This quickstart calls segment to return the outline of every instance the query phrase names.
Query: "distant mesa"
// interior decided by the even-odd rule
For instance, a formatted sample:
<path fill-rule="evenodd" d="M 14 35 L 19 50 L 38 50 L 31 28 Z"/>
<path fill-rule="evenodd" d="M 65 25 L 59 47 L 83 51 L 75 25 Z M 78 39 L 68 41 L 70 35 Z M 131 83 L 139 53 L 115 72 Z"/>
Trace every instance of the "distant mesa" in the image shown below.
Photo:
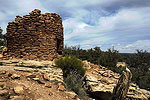
<path fill-rule="evenodd" d="M 8 50 L 6 56 L 8 58 L 12 57 L 13 58 L 18 58 L 34 60 L 38 59 L 41 60 L 52 60 L 59 57 L 59 55 L 62 55 L 63 51 L 64 40 L 63 33 L 62 19 L 61 18 L 58 14 L 54 13 L 48 13 L 42 14 L 40 10 L 36 9 L 35 10 L 29 13 L 29 15 L 24 15 L 23 17 L 17 16 L 13 22 L 9 22 L 7 28 L 7 32 L 5 36 L 5 37 L 7 41 L 7 46 Z"/>

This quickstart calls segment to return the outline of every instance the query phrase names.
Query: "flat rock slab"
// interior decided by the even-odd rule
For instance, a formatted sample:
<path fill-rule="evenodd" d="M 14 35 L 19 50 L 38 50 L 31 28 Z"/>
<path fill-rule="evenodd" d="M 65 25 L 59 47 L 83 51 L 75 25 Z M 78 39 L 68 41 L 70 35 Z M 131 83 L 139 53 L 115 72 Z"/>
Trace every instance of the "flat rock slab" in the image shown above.
<path fill-rule="evenodd" d="M 14 67 L 12 66 L 0 66 L 0 71 L 4 71 L 3 70 L 5 71 L 14 70 Z"/>

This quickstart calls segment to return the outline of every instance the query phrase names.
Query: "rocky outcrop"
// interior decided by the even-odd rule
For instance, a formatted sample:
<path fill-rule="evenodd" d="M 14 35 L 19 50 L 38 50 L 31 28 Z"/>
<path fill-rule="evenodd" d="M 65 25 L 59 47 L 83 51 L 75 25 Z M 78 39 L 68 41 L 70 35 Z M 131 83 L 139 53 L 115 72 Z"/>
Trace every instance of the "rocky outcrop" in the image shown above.
<path fill-rule="evenodd" d="M 63 82 L 62 70 L 53 66 L 53 62 L 47 62 L 41 61 L 43 62 L 32 61 L 14 60 L 10 61 L 6 61 L 2 60 L 4 61 L 0 61 L 2 64 L 2 66 L 0 66 L 0 100 L 43 100 L 80 100 L 77 95 L 73 95 L 74 92 L 70 92 L 68 93 L 67 92 Z M 71 93 L 73 94 L 71 96 L 67 94 Z M 40 64 L 40 68 L 39 66 Z"/>
<path fill-rule="evenodd" d="M 132 75 L 131 71 L 126 67 L 126 70 L 123 71 L 119 79 L 118 78 L 118 83 L 116 85 L 113 90 L 112 99 L 113 100 L 121 100 L 126 98 L 129 88 L 129 87 L 131 83 Z"/>
<path fill-rule="evenodd" d="M 59 81 L 63 82 L 63 73 L 61 69 L 60 68 L 56 68 L 54 65 L 54 62 L 50 61 L 42 61 L 26 60 L 5 60 L 1 61 L 1 62 L 3 66 L 1 66 L 0 70 L 4 70 L 2 69 L 9 70 L 21 71 L 26 72 L 38 72 L 42 74 L 44 79 L 50 81 Z M 19 75 L 15 74 L 10 77 L 15 78 L 19 77 Z M 30 75 L 33 76 L 33 74 Z M 11 66 L 13 67 L 8 67 Z M 36 78 L 35 79 L 36 81 Z"/>
<path fill-rule="evenodd" d="M 85 68 L 87 69 L 86 74 L 85 72 L 85 77 L 84 82 L 85 80 L 85 85 L 84 85 L 88 92 L 92 97 L 97 98 L 101 100 L 111 100 L 113 92 L 113 90 L 117 83 L 120 76 L 119 74 L 115 73 L 112 71 L 107 69 L 107 68 L 100 66 L 92 64 L 86 61 L 84 61 Z M 149 97 L 150 99 L 150 92 L 146 90 L 142 89 L 141 89 L 135 84 L 131 83 L 126 99 L 127 100 L 148 100 Z"/>
<path fill-rule="evenodd" d="M 0 100 L 3 99 L 1 100 L 8 98 L 11 100 L 15 100 L 16 99 L 20 100 L 24 99 L 33 98 L 36 100 L 79 100 L 78 95 L 71 91 L 68 92 L 65 88 L 63 81 L 63 74 L 61 69 L 54 66 L 54 62 L 48 61 L 38 61 L 26 60 L 28 61 L 20 60 L 2 60 L 4 61 L 0 61 L 1 64 L 0 69 Z M 95 65 L 84 61 L 84 67 L 87 69 L 85 74 L 84 81 L 84 86 L 88 93 L 91 98 L 98 100 L 111 100 L 113 92 L 113 90 L 117 83 L 120 76 L 120 75 L 104 67 Z M 127 100 L 149 100 L 150 96 L 150 92 L 146 90 L 142 89 L 141 89 L 135 84 L 131 83 L 129 89 L 126 99 Z M 47 97 L 50 99 L 45 99 Z"/>

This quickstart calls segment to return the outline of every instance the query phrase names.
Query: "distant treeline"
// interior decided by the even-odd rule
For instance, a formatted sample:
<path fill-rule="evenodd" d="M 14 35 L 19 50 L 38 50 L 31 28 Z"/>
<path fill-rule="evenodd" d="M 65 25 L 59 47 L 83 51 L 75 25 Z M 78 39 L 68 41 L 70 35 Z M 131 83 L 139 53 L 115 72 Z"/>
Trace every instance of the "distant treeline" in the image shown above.
<path fill-rule="evenodd" d="M 6 39 L 5 39 L 3 34 L 2 33 L 3 31 L 0 26 L 0 46 L 6 46 Z"/>
<path fill-rule="evenodd" d="M 107 51 L 103 51 L 99 48 L 101 47 L 97 47 L 85 50 L 80 48 L 80 46 L 73 46 L 69 47 L 65 46 L 64 49 L 64 56 L 69 55 L 75 56 L 82 60 L 86 60 L 92 63 L 104 66 L 114 71 L 115 72 L 121 73 L 124 69 L 125 68 L 120 68 L 116 67 L 116 63 L 119 62 L 126 62 L 133 75 L 132 81 L 135 83 L 136 83 L 142 88 L 150 90 L 150 53 L 145 50 L 137 50 L 137 52 L 133 54 L 125 53 L 120 53 L 116 50 L 114 50 L 108 49 Z"/>

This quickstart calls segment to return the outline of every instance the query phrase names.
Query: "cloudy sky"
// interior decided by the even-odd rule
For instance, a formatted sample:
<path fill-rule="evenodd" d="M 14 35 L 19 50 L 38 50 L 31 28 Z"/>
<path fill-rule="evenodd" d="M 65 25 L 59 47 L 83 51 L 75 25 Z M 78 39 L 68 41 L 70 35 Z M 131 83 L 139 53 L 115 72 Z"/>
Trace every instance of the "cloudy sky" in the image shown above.
<path fill-rule="evenodd" d="M 47 12 L 58 13 L 60 14 L 63 20 L 64 32 L 65 44 L 69 46 L 76 45 L 80 45 L 80 47 L 85 49 L 92 48 L 96 46 L 100 46 L 102 50 L 107 50 L 107 49 L 112 47 L 113 46 L 120 52 L 133 53 L 137 49 L 142 49 L 150 51 L 150 0 L 0 0 L 0 26 L 4 30 L 3 33 L 7 33 L 6 32 L 7 23 L 10 22 L 18 15 L 22 16 L 27 14 L 36 8 L 41 10 L 43 14 L 44 13 Z"/>

